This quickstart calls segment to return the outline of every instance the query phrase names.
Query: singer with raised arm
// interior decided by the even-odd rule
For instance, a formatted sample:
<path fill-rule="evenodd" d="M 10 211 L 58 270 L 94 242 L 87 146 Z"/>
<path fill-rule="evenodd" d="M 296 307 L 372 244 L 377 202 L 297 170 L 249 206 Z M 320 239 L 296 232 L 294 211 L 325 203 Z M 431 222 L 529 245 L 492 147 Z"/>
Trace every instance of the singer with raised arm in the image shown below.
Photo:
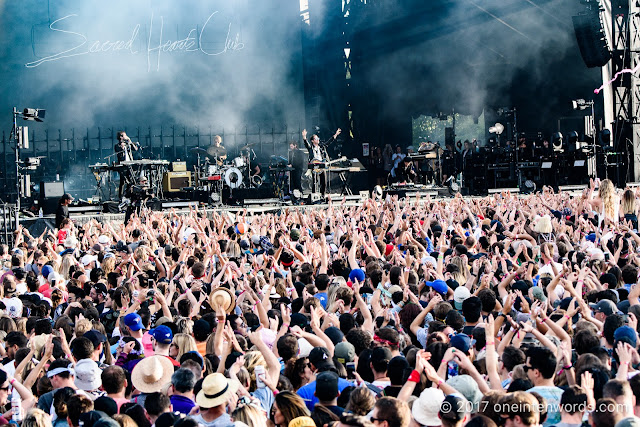
<path fill-rule="evenodd" d="M 116 154 L 118 162 L 134 160 L 133 156 L 133 152 L 138 151 L 140 147 L 138 142 L 133 142 L 128 136 L 125 131 L 117 131 L 117 138 L 118 142 L 115 147 L 114 150 Z"/>
<path fill-rule="evenodd" d="M 130 161 L 134 160 L 133 153 L 138 151 L 140 147 L 139 142 L 132 142 L 125 131 L 118 131 L 116 136 L 118 141 L 114 148 L 118 163 L 121 163 L 125 161 Z M 129 168 L 119 169 L 120 180 L 118 192 L 120 198 L 123 196 L 123 189 L 126 182 L 132 183 L 134 182 L 132 172 Z"/>

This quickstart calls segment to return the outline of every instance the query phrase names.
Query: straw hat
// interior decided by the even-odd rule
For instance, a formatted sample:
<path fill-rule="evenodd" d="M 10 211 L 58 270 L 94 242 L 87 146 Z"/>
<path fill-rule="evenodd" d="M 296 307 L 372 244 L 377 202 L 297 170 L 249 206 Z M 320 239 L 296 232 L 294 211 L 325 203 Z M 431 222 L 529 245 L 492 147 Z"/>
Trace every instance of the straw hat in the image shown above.
<path fill-rule="evenodd" d="M 196 403 L 202 408 L 213 408 L 225 403 L 231 394 L 236 392 L 239 387 L 239 383 L 233 380 L 227 379 L 222 373 L 214 373 L 207 376 L 203 381 L 201 390 L 196 397 Z"/>
<path fill-rule="evenodd" d="M 218 287 L 212 291 L 209 297 L 209 302 L 212 308 L 214 308 L 219 305 L 228 313 L 230 313 L 234 310 L 236 303 L 236 298 L 234 294 L 228 288 L 222 287 Z"/>
<path fill-rule="evenodd" d="M 162 356 L 151 356 L 143 359 L 135 366 L 131 374 L 133 386 L 139 391 L 143 393 L 150 393 L 160 390 L 162 386 L 171 381 L 171 377 L 174 372 L 174 368 L 169 358 Z"/>

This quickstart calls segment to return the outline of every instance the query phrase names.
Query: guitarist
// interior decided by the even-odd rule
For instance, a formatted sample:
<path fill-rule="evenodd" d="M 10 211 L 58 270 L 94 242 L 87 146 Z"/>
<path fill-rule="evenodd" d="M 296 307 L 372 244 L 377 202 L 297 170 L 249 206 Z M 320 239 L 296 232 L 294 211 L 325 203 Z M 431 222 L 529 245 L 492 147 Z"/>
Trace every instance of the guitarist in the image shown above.
<path fill-rule="evenodd" d="M 341 128 L 338 128 L 332 138 L 324 144 L 320 144 L 319 136 L 317 134 L 313 134 L 311 138 L 311 145 L 307 139 L 307 132 L 305 128 L 302 132 L 303 141 L 309 153 L 309 163 L 319 165 L 328 161 L 329 161 L 328 155 L 326 150 L 326 146 L 337 139 L 341 132 Z M 325 194 L 326 192 L 326 171 L 313 171 L 313 191 Z"/>

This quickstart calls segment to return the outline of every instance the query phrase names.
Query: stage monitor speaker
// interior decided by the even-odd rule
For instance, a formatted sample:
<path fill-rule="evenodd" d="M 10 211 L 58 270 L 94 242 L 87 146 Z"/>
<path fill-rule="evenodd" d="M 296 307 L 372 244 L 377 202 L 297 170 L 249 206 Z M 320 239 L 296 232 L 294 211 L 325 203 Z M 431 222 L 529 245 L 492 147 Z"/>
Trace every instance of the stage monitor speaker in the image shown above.
<path fill-rule="evenodd" d="M 41 182 L 40 185 L 41 198 L 60 198 L 65 194 L 64 185 L 64 181 L 56 181 L 54 182 Z"/>
<path fill-rule="evenodd" d="M 54 214 L 57 209 L 59 199 L 65 194 L 64 185 L 63 181 L 49 182 L 40 182 L 40 193 L 39 202 L 44 214 Z"/>
<path fill-rule="evenodd" d="M 163 191 L 171 193 L 172 192 L 179 192 L 183 188 L 191 186 L 191 174 L 190 170 L 185 172 L 167 172 L 163 177 Z"/>
<path fill-rule="evenodd" d="M 576 37 L 581 55 L 585 64 L 588 68 L 601 67 L 607 64 L 612 56 L 602 26 L 599 13 L 599 9 L 596 4 L 593 8 L 582 14 L 572 17 Z"/>

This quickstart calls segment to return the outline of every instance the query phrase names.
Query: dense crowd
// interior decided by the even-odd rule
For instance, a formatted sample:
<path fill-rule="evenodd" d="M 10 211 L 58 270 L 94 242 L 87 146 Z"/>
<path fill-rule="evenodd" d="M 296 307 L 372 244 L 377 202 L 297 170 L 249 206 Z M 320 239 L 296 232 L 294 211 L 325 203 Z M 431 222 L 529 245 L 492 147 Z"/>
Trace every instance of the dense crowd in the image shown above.
<path fill-rule="evenodd" d="M 336 426 L 615 426 L 640 425 L 640 359 L 637 349 L 640 312 L 637 193 L 630 189 L 618 190 L 608 180 L 593 183 L 581 194 L 555 193 L 549 188 L 527 197 L 505 193 L 485 198 L 405 201 L 392 197 L 368 200 L 356 207 L 334 200 L 325 208 L 283 209 L 277 213 L 204 212 L 194 208 L 187 213 L 143 211 L 124 224 L 91 221 L 79 226 L 66 218 L 57 229 L 35 237 L 22 227 L 15 232 L 15 246 L 0 248 L 4 268 L 0 293 L 0 354 L 4 358 L 0 372 L 0 425 L 12 420 L 23 426 L 277 426 L 281 427 Z"/>

